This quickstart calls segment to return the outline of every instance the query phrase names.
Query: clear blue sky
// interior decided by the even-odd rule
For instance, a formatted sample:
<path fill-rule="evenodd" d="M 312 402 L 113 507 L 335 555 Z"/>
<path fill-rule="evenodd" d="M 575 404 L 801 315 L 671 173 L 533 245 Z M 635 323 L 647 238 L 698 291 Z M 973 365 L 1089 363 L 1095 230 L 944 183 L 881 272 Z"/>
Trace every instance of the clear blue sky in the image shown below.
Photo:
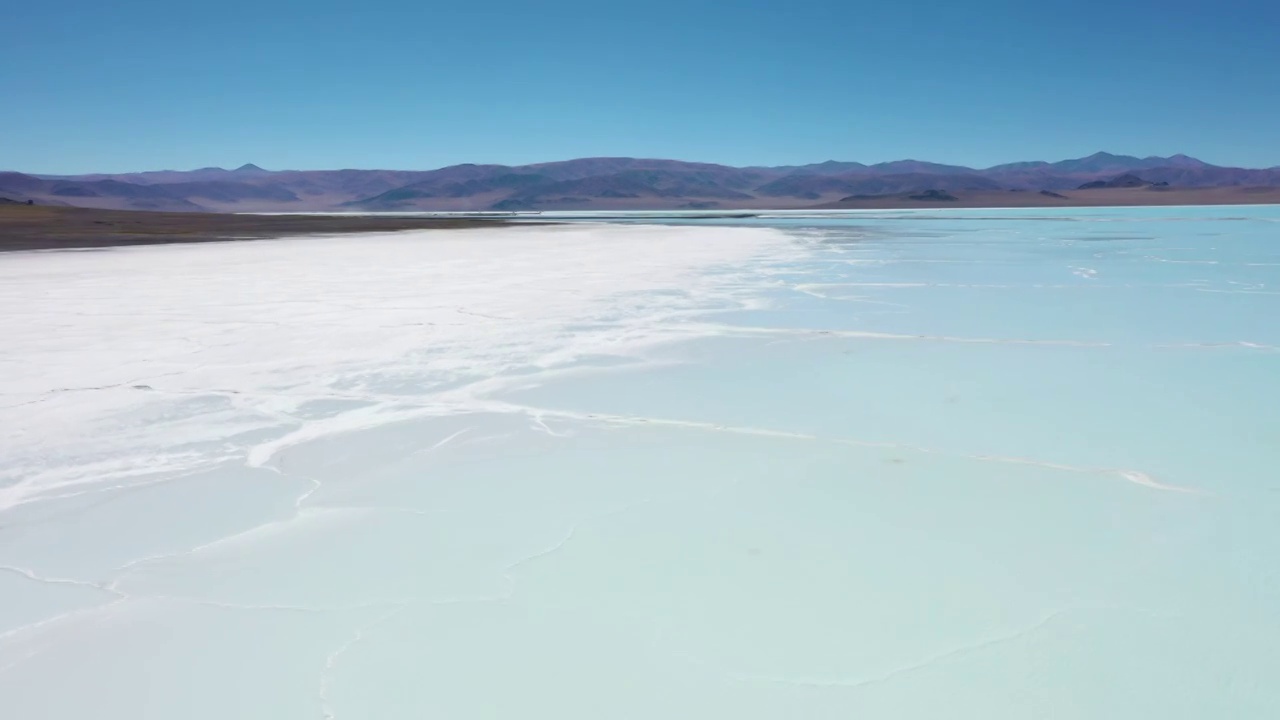
<path fill-rule="evenodd" d="M 1099 150 L 1141 155 L 1185 152 L 1222 165 L 1280 166 L 1280 3 L 1275 0 L 880 0 L 719 0 L 479 0 L 142 2 L 135 0 L 7 3 L 0 32 L 0 168 L 49 173 L 233 166 L 251 161 L 268 168 L 427 168 L 462 162 L 520 163 L 598 155 L 665 157 L 737 164 L 788 164 L 834 159 L 870 162 L 914 158 L 982 166 L 1015 160 L 1075 157 Z"/>

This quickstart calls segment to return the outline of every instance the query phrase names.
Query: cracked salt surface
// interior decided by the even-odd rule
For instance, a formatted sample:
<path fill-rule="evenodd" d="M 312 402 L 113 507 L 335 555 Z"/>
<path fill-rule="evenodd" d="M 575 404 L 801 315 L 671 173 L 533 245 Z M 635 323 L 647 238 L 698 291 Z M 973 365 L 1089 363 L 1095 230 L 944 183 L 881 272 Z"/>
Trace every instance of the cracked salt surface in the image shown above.
<path fill-rule="evenodd" d="M 0 423 L 0 703 L 6 717 L 61 718 L 744 717 L 992 718 L 1273 717 L 1280 694 L 1267 680 L 1280 663 L 1280 499 L 1272 481 L 1279 445 L 1275 302 L 1275 211 L 1261 208 L 1202 239 L 1213 210 L 1092 211 L 1079 218 L 906 213 L 755 220 L 756 227 L 574 226 L 0 256 Z M 1105 231 L 1111 221 L 1134 223 L 1132 235 Z"/>

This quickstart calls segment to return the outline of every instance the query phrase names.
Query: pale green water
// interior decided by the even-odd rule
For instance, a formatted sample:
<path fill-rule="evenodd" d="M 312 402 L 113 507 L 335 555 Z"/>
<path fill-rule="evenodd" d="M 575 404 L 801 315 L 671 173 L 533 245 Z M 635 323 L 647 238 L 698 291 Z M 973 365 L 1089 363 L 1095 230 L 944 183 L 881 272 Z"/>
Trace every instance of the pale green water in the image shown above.
<path fill-rule="evenodd" d="M 1280 321 L 1280 208 L 978 211 L 769 218 L 685 227 L 520 229 L 443 243 L 391 238 L 119 251 L 100 258 L 0 257 L 8 304 L 4 423 L 26 430 L 8 434 L 0 547 L 0 706 L 17 718 L 981 718 L 1273 718 L 1280 707 Z M 53 292 L 61 314 L 37 318 L 13 302 Z M 136 298 L 110 281 L 120 268 L 145 268 Z"/>

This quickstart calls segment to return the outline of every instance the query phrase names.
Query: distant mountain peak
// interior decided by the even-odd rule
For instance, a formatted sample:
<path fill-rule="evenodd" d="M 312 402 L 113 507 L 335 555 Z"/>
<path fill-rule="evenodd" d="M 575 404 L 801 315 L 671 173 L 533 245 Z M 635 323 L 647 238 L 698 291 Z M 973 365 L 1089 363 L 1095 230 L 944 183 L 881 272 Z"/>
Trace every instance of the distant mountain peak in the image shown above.
<path fill-rule="evenodd" d="M 241 166 L 234 171 L 238 173 L 250 173 L 248 172 L 258 173 L 267 172 L 262 168 L 252 163 L 248 163 Z"/>
<path fill-rule="evenodd" d="M 1164 159 L 1172 167 L 1197 168 L 1212 167 L 1207 163 L 1194 157 L 1179 153 Z"/>
<path fill-rule="evenodd" d="M 1118 161 L 1123 162 L 1135 161 L 1141 159 L 1136 156 L 1112 153 L 1107 151 L 1098 151 L 1088 156 L 1077 159 L 1075 162 L 1114 162 Z M 1070 159 L 1063 162 L 1072 162 Z"/>

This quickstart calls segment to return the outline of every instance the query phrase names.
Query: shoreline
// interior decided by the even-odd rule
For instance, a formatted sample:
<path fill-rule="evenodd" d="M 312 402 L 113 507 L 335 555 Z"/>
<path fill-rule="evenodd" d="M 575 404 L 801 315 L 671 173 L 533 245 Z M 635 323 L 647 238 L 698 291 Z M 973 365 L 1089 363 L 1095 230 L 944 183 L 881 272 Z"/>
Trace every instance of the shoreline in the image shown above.
<path fill-rule="evenodd" d="M 583 221 L 635 220 L 625 213 L 669 213 L 672 220 L 740 219 L 775 213 L 784 214 L 822 213 L 843 211 L 948 210 L 988 210 L 1210 207 L 1251 207 L 1280 205 L 1280 188 L 1213 188 L 1157 191 L 1137 188 L 1075 191 L 1069 196 L 1054 197 L 1039 193 L 1006 191 L 958 192 L 948 195 L 949 199 L 922 199 L 899 195 L 847 199 L 806 207 L 760 208 L 710 208 L 699 210 L 629 207 L 545 211 L 546 215 L 496 214 L 492 216 L 464 211 L 437 211 L 374 213 L 217 213 L 110 210 L 65 206 L 0 204 L 0 252 L 78 250 L 131 246 L 198 243 L 419 230 L 453 230 L 573 222 L 580 212 Z"/>
<path fill-rule="evenodd" d="M 311 235 L 329 235 L 435 229 L 448 230 L 498 227 L 511 224 L 508 218 L 469 218 L 293 215 L 247 215 L 212 213 L 182 213 L 15 205 L 0 205 L 0 252 L 64 250 L 79 250 L 114 247 L 272 239 Z"/>

